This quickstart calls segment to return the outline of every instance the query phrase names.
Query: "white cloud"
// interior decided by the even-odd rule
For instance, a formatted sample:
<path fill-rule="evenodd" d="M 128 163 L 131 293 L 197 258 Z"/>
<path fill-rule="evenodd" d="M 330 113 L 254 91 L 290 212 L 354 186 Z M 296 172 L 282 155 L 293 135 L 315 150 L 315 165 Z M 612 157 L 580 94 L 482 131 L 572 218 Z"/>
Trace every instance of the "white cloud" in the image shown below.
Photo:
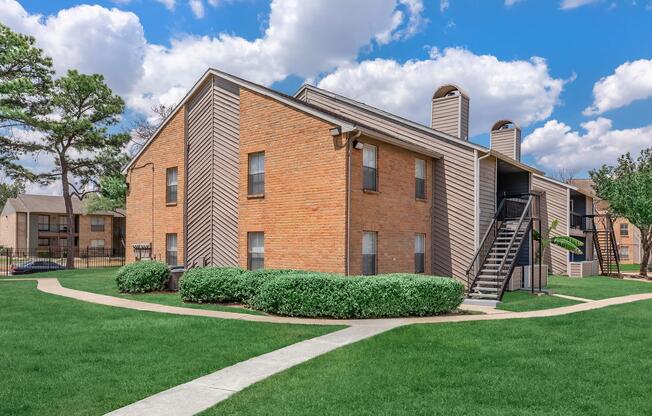
<path fill-rule="evenodd" d="M 440 0 L 440 12 L 443 13 L 450 7 L 450 0 Z"/>
<path fill-rule="evenodd" d="M 589 115 L 600 114 L 610 110 L 626 106 L 635 101 L 652 97 L 652 59 L 648 60 L 642 59 L 632 62 L 627 62 L 619 66 L 612 75 L 602 78 L 594 84 L 593 91 L 594 101 L 592 105 L 583 111 L 585 115 Z"/>
<path fill-rule="evenodd" d="M 171 11 L 174 10 L 176 3 L 176 1 L 174 0 L 154 0 L 164 5 L 167 9 Z"/>
<path fill-rule="evenodd" d="M 259 39 L 248 40 L 235 35 L 221 33 L 214 36 L 179 35 L 166 46 L 146 43 L 139 18 L 131 12 L 84 5 L 62 10 L 53 16 L 31 15 L 16 0 L 0 0 L 0 21 L 17 31 L 34 35 L 39 46 L 53 58 L 58 73 L 72 67 L 87 73 L 102 73 L 115 91 L 125 97 L 132 108 L 147 113 L 152 105 L 158 103 L 175 104 L 209 66 L 215 67 L 267 85 L 282 80 L 291 74 L 310 78 L 355 60 L 361 49 L 371 47 L 374 41 L 383 43 L 412 36 L 425 24 L 422 0 L 361 0 L 354 2 L 343 0 L 273 0 L 267 28 Z M 175 0 L 156 0 L 172 10 L 175 6 Z M 210 5 L 217 5 L 219 1 L 211 0 Z"/>
<path fill-rule="evenodd" d="M 637 155 L 641 150 L 652 146 L 652 125 L 639 128 L 616 130 L 612 129 L 612 121 L 606 118 L 600 117 L 582 124 L 583 133 L 574 130 L 564 123 L 556 120 L 550 120 L 542 127 L 536 129 L 524 139 L 522 146 L 523 153 L 534 157 L 538 165 L 544 168 L 555 169 L 565 168 L 580 170 L 595 168 L 603 164 L 613 164 L 619 156 L 627 152 Z"/>
<path fill-rule="evenodd" d="M 509 7 L 512 6 L 517 3 L 523 0 L 505 0 L 504 2 L 505 6 Z"/>
<path fill-rule="evenodd" d="M 133 84 L 143 76 L 142 62 L 146 47 L 143 29 L 138 18 L 135 14 L 113 8 L 107 9 L 100 6 L 83 5 L 63 10 L 52 16 L 30 15 L 14 0 L 0 0 L 0 21 L 17 31 L 33 35 L 37 40 L 37 45 L 45 50 L 46 54 L 53 58 L 55 69 L 60 75 L 73 68 L 85 73 L 100 73 L 104 75 L 109 85 L 119 94 L 128 94 Z"/>
<path fill-rule="evenodd" d="M 189 0 L 189 4 L 194 16 L 199 19 L 203 18 L 205 14 L 204 6 L 202 0 Z"/>
<path fill-rule="evenodd" d="M 413 13 L 421 13 L 421 1 L 363 0 L 344 4 L 344 0 L 300 2 L 296 0 L 276 0 L 272 2 L 269 24 L 262 37 L 250 41 L 237 36 L 222 33 L 217 36 L 182 36 L 171 40 L 171 46 L 149 45 L 143 62 L 144 75 L 134 89 L 139 92 L 129 97 L 129 105 L 145 113 L 155 103 L 159 102 L 168 105 L 176 103 L 208 67 L 214 67 L 265 85 L 285 79 L 291 73 L 308 79 L 355 60 L 361 48 L 367 47 L 384 33 L 386 41 L 402 36 L 408 36 L 415 31 L 418 18 L 411 17 Z M 396 12 L 400 13 L 401 19 L 397 21 Z"/>
<path fill-rule="evenodd" d="M 572 9 L 599 2 L 600 0 L 562 0 L 561 4 L 560 5 L 560 9 L 565 10 Z"/>
<path fill-rule="evenodd" d="M 466 49 L 450 48 L 440 53 L 434 48 L 428 60 L 411 60 L 401 64 L 393 60 L 377 59 L 341 67 L 321 80 L 318 86 L 342 94 L 426 125 L 430 125 L 430 104 L 432 95 L 439 86 L 448 83 L 457 84 L 468 92 L 471 98 L 471 135 L 487 132 L 492 124 L 499 119 L 509 118 L 524 126 L 536 121 L 544 120 L 550 116 L 566 81 L 551 77 L 544 59 L 536 57 L 526 61 L 501 61 L 490 55 L 476 55 Z"/>

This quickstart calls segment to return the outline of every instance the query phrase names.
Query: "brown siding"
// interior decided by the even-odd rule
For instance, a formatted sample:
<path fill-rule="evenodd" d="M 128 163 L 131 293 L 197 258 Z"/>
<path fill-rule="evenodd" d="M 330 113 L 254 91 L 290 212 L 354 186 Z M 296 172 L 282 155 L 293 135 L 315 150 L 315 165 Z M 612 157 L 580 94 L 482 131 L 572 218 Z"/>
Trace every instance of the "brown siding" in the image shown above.
<path fill-rule="evenodd" d="M 460 137 L 460 124 L 461 120 L 460 113 L 460 104 L 461 96 L 453 96 L 434 99 L 432 105 L 432 122 L 431 127 L 436 130 L 449 134 L 456 137 Z"/>
<path fill-rule="evenodd" d="M 414 272 L 414 246 L 415 234 L 425 234 L 425 271 L 429 274 L 430 268 L 432 189 L 432 167 L 439 162 L 407 150 L 362 137 L 360 141 L 378 146 L 378 193 L 373 193 L 362 191 L 362 151 L 353 149 L 352 153 L 351 170 L 350 273 L 354 275 L 362 273 L 362 231 L 377 231 L 377 273 Z M 415 158 L 426 160 L 426 200 L 415 200 Z"/>
<path fill-rule="evenodd" d="M 509 129 L 505 130 L 491 131 L 491 149 L 499 152 L 516 160 L 520 160 L 520 151 L 521 139 L 520 130 L 516 129 Z"/>
<path fill-rule="evenodd" d="M 239 87 L 218 77 L 212 77 L 187 105 L 188 113 L 188 175 L 187 238 L 188 251 L 187 264 L 193 264 L 202 258 L 208 265 L 225 266 L 238 264 L 238 203 L 239 181 Z"/>
<path fill-rule="evenodd" d="M 543 192 L 541 199 L 541 225 L 543 230 L 547 230 L 553 220 L 557 219 L 560 223 L 550 236 L 556 236 L 567 235 L 568 231 L 568 201 L 569 195 L 567 187 L 555 183 L 541 178 L 533 174 L 532 179 L 532 186 L 533 190 Z M 552 245 L 545 252 L 543 258 L 545 263 L 551 265 L 553 274 L 567 274 L 568 262 L 568 252 L 556 246 Z"/>
<path fill-rule="evenodd" d="M 265 233 L 265 268 L 289 268 L 345 273 L 346 221 L 346 149 L 332 137 L 328 130 L 334 126 L 273 100 L 242 88 L 240 95 L 240 184 L 239 239 L 240 266 L 247 267 L 247 232 L 261 231 Z M 248 153 L 265 151 L 265 198 L 247 198 Z"/>
<path fill-rule="evenodd" d="M 496 159 L 493 157 L 488 157 L 479 161 L 480 166 L 479 173 L 479 206 L 478 208 L 479 220 L 478 243 L 480 243 L 487 229 L 491 223 L 494 217 L 496 208 Z"/>
<path fill-rule="evenodd" d="M 433 239 L 432 273 L 437 275 L 452 276 L 465 280 L 465 273 L 475 252 L 475 220 L 474 216 L 475 182 L 475 155 L 473 149 L 445 140 L 437 140 L 426 134 L 400 125 L 377 114 L 357 108 L 343 101 L 329 97 L 311 90 L 306 93 L 307 102 L 335 113 L 356 118 L 407 141 L 434 149 L 443 154 L 443 158 L 434 164 Z"/>
<path fill-rule="evenodd" d="M 126 255 L 128 263 L 134 261 L 134 252 L 132 247 L 133 243 L 152 243 L 152 255 L 164 260 L 165 256 L 166 233 L 177 233 L 177 241 L 178 259 L 183 259 L 184 236 L 183 231 L 183 211 L 185 170 L 184 165 L 184 127 L 185 109 L 181 107 L 150 144 L 141 154 L 127 173 L 129 188 L 127 199 L 126 230 Z M 178 167 L 177 203 L 172 205 L 166 205 L 166 170 L 170 167 Z"/>

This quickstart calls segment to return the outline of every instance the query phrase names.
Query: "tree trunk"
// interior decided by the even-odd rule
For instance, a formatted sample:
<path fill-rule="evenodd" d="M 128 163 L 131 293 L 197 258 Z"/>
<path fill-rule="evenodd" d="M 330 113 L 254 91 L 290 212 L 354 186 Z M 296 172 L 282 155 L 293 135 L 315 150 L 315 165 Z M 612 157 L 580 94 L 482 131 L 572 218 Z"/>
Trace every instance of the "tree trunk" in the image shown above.
<path fill-rule="evenodd" d="M 68 177 L 67 176 L 68 170 L 65 161 L 60 160 L 61 163 L 63 195 L 66 211 L 66 215 L 68 223 L 67 232 L 67 241 L 66 248 L 67 246 L 66 261 L 66 269 L 73 269 L 75 256 L 74 246 L 75 226 L 74 215 L 72 203 L 72 198 L 70 194 Z"/>
<path fill-rule="evenodd" d="M 643 251 L 640 266 L 639 274 L 644 277 L 647 277 L 647 269 L 652 249 L 652 230 L 648 230 L 640 229 L 641 235 L 641 242 Z"/>

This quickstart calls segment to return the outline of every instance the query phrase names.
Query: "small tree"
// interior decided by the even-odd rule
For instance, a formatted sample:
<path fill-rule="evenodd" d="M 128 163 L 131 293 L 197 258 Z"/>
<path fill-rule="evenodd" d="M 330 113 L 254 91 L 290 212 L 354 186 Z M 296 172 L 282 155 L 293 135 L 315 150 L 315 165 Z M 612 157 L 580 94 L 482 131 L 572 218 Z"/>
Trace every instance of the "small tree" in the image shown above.
<path fill-rule="evenodd" d="M 549 236 L 557 228 L 559 221 L 555 218 L 543 235 L 537 230 L 533 230 L 534 240 L 539 242 L 539 248 L 536 253 L 535 260 L 537 264 L 545 249 L 551 245 L 555 245 L 574 254 L 582 254 L 581 248 L 584 244 L 583 242 L 570 236 Z"/>
<path fill-rule="evenodd" d="M 112 133 L 108 130 L 119 122 L 119 118 L 124 110 L 124 101 L 118 96 L 113 94 L 100 75 L 85 75 L 71 69 L 67 75 L 56 80 L 48 97 L 48 116 L 29 119 L 30 126 L 42 134 L 39 139 L 28 140 L 8 139 L 3 144 L 16 154 L 32 154 L 37 153 L 48 155 L 54 159 L 55 167 L 49 172 L 25 171 L 25 177 L 45 184 L 57 180 L 61 181 L 63 195 L 68 223 L 66 268 L 74 268 L 74 217 L 72 201 L 73 195 L 81 199 L 92 192 L 96 192 L 100 177 L 119 169 L 121 162 L 121 150 L 130 137 L 124 133 Z M 88 189 L 92 183 L 96 187 Z"/>
<path fill-rule="evenodd" d="M 127 187 L 124 175 L 116 175 L 112 176 L 105 176 L 100 179 L 99 192 L 90 196 L 86 205 L 86 211 L 91 212 L 106 211 L 119 212 L 118 210 L 126 208 L 126 197 Z"/>
<path fill-rule="evenodd" d="M 151 110 L 154 114 L 154 119 L 149 119 L 142 116 L 134 122 L 131 131 L 131 141 L 133 145 L 129 150 L 132 155 L 138 152 L 144 145 L 147 140 L 154 134 L 161 124 L 171 114 L 175 107 L 160 104 L 151 107 Z"/>
<path fill-rule="evenodd" d="M 604 165 L 600 168 L 589 172 L 594 184 L 594 188 L 598 197 L 609 202 L 609 212 L 612 216 L 624 218 L 640 230 L 641 236 L 642 256 L 639 275 L 647 277 L 647 268 L 652 249 L 652 148 L 643 150 L 635 162 L 629 152 L 619 158 L 616 166 Z"/>
<path fill-rule="evenodd" d="M 1 212 L 6 202 L 10 198 L 14 198 L 21 194 L 25 193 L 25 184 L 21 181 L 13 181 L 12 183 L 0 182 L 0 210 Z"/>

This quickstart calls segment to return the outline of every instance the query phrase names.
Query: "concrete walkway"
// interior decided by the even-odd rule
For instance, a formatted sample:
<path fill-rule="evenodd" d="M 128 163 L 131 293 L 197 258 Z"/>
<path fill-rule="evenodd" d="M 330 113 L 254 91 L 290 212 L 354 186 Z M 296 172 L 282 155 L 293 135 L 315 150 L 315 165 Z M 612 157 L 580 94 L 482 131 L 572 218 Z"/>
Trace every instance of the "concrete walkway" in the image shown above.
<path fill-rule="evenodd" d="M 644 300 L 652 299 L 652 293 L 638 294 L 599 300 L 584 299 L 584 303 L 551 309 L 525 312 L 490 311 L 484 308 L 488 313 L 481 315 L 449 315 L 445 316 L 363 320 L 359 319 L 344 320 L 297 318 L 270 316 L 261 316 L 160 305 L 64 288 L 53 278 L 22 279 L 38 281 L 37 288 L 43 292 L 98 304 L 152 312 L 276 323 L 309 324 L 341 324 L 350 326 L 345 329 L 295 344 L 239 363 L 164 391 L 109 413 L 113 416 L 138 416 L 193 415 L 211 407 L 249 386 L 287 369 L 338 348 L 404 325 L 533 318 L 558 316 Z"/>

